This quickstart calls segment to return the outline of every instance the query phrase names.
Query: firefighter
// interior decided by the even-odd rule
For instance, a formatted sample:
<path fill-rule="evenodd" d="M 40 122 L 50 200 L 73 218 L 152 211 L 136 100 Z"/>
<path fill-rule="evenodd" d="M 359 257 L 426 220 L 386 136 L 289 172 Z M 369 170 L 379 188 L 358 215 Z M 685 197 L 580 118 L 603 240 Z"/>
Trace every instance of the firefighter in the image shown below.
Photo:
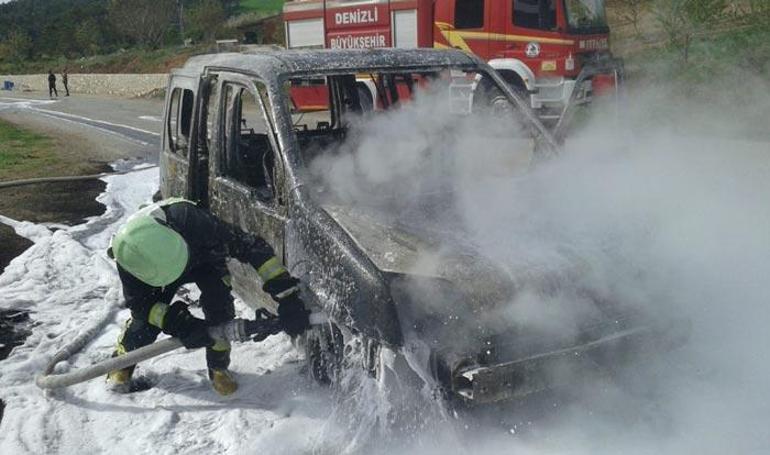
<path fill-rule="evenodd" d="M 263 288 L 278 304 L 278 317 L 282 329 L 293 338 L 309 327 L 308 313 L 299 295 L 298 280 L 292 278 L 265 240 L 249 235 L 239 235 L 195 204 L 184 199 L 172 198 L 149 205 L 130 217 L 113 238 L 108 253 L 116 262 L 123 289 L 126 305 L 132 312 L 120 336 L 113 357 L 152 343 L 161 332 L 179 338 L 187 349 L 205 347 L 208 372 L 213 388 L 221 395 L 229 395 L 237 391 L 237 384 L 229 370 L 230 356 L 230 343 L 214 340 L 209 336 L 207 327 L 224 323 L 234 318 L 234 307 L 226 264 L 226 257 L 232 257 L 254 266 L 263 282 Z M 200 303 L 206 320 L 194 317 L 182 301 L 172 301 L 179 287 L 187 283 L 195 283 L 201 291 Z M 109 373 L 108 381 L 115 390 L 131 390 L 134 366 Z"/>
<path fill-rule="evenodd" d="M 54 71 L 49 69 L 48 79 L 49 91 L 49 98 L 53 98 L 54 94 L 58 99 L 58 92 L 56 88 L 56 77 L 53 72 Z"/>
<path fill-rule="evenodd" d="M 61 74 L 61 77 L 62 83 L 65 89 L 65 96 L 69 97 L 70 96 L 68 86 L 68 68 L 67 70 L 66 66 Z"/>

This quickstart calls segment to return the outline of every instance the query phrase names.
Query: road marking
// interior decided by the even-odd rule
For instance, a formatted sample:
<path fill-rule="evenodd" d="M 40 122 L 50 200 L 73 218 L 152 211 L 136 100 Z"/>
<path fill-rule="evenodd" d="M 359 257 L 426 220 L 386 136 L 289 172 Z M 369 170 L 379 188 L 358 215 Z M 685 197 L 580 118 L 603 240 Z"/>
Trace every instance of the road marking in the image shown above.
<path fill-rule="evenodd" d="M 98 120 L 86 117 L 59 111 L 50 110 L 31 107 L 29 109 L 37 112 L 46 113 L 50 115 L 68 117 L 73 119 L 86 121 L 116 127 L 123 128 L 155 136 L 160 136 L 160 133 L 150 131 L 146 130 L 123 124 L 113 123 L 102 120 Z"/>
<path fill-rule="evenodd" d="M 9 100 L 13 102 L 5 103 L 0 102 L 0 107 L 4 105 L 11 107 L 25 108 L 37 112 L 58 118 L 65 117 L 77 120 L 90 122 L 98 124 L 127 129 L 154 136 L 160 136 L 160 133 L 146 130 L 128 125 L 109 122 L 60 111 L 51 110 L 34 107 L 34 105 L 45 105 L 59 102 L 56 100 L 49 100 L 27 99 L 8 97 L 0 97 L 0 100 Z M 150 119 L 158 118 L 150 116 L 141 116 Z"/>
<path fill-rule="evenodd" d="M 0 109 L 15 108 L 29 108 L 33 105 L 43 105 L 52 104 L 58 102 L 57 100 L 47 100 L 27 99 L 23 99 L 7 97 L 0 97 L 0 100 L 8 100 L 8 102 L 0 101 Z"/>
<path fill-rule="evenodd" d="M 159 117 L 155 116 L 150 116 L 142 115 L 144 116 L 140 116 L 137 118 L 144 120 L 156 122 L 160 122 L 163 120 Z"/>
<path fill-rule="evenodd" d="M 69 113 L 55 110 L 45 109 L 37 106 L 50 104 L 58 102 L 57 100 L 24 99 L 8 97 L 0 97 L 0 100 L 9 100 L 13 101 L 9 103 L 0 102 L 0 111 L 10 108 L 15 108 L 30 111 L 46 117 L 60 121 L 69 122 L 76 125 L 92 128 L 101 132 L 147 148 L 152 148 L 156 147 L 153 143 L 135 137 L 127 132 L 131 131 L 155 137 L 160 137 L 160 133 L 146 130 L 128 125 L 109 122 Z"/>
<path fill-rule="evenodd" d="M 147 142 L 119 133 L 119 132 L 102 127 L 85 123 L 57 115 L 53 115 L 48 113 L 43 110 L 31 109 L 39 112 L 40 115 L 53 119 L 66 122 L 85 127 L 89 127 L 97 130 L 101 132 L 145 147 L 152 147 L 153 145 Z M 49 111 L 53 113 L 57 111 Z"/>
<path fill-rule="evenodd" d="M 57 102 L 59 100 L 52 100 L 54 99 L 49 100 L 33 99 L 24 98 L 4 97 L 0 97 L 0 99 L 15 101 L 27 102 L 40 103 L 48 104 Z"/>

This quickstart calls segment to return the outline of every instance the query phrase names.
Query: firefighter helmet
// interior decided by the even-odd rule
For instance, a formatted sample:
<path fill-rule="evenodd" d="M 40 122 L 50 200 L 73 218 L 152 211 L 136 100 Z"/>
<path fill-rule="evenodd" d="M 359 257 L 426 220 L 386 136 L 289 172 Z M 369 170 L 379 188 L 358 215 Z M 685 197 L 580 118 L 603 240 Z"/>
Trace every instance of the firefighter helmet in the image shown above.
<path fill-rule="evenodd" d="M 170 284 L 177 280 L 183 273 L 187 265 L 189 257 L 188 246 L 180 234 L 148 214 L 141 216 L 134 216 L 119 230 L 113 239 L 111 245 L 112 253 L 117 263 L 126 271 L 143 282 L 154 287 L 162 287 Z"/>

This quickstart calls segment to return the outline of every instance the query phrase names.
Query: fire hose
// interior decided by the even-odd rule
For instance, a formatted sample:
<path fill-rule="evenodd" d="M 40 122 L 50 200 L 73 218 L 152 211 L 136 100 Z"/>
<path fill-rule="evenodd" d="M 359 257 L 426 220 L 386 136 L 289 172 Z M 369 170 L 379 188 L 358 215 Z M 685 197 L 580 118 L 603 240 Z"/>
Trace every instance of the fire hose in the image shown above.
<path fill-rule="evenodd" d="M 54 374 L 54 370 L 57 364 L 68 359 L 81 350 L 94 336 L 101 327 L 97 326 L 77 337 L 74 341 L 58 351 L 47 365 L 43 373 L 36 378 L 36 385 L 43 389 L 53 389 L 66 387 L 103 376 L 112 371 L 128 367 L 143 361 L 183 347 L 182 342 L 176 338 L 168 338 L 129 352 L 124 355 L 116 356 L 88 367 L 61 374 Z M 258 318 L 254 320 L 236 319 L 223 324 L 209 328 L 209 334 L 213 339 L 233 342 L 260 341 L 269 336 L 280 332 L 281 328 L 276 317 Z"/>

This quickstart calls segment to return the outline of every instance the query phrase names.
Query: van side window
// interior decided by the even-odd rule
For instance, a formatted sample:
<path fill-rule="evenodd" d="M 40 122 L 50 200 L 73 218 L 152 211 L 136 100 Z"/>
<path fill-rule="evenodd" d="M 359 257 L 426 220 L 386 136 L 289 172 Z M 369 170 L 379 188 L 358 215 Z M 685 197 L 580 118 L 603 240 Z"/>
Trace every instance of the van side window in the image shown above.
<path fill-rule="evenodd" d="M 253 189 L 257 198 L 264 202 L 274 200 L 274 185 L 273 181 L 275 162 L 275 153 L 270 138 L 272 132 L 265 120 L 266 116 L 261 96 L 257 96 L 243 85 L 229 83 L 224 86 L 223 94 L 225 101 L 225 115 L 219 118 L 224 122 L 223 129 L 224 133 L 223 168 L 224 175 Z"/>
<path fill-rule="evenodd" d="M 520 27 L 533 29 L 548 30 L 552 30 L 556 28 L 556 0 L 513 0 L 514 5 L 513 12 L 513 24 Z"/>
<path fill-rule="evenodd" d="M 194 93 L 190 90 L 177 87 L 173 91 L 171 95 L 167 128 L 168 144 L 171 151 L 186 156 L 187 150 L 189 144 L 194 106 Z"/>
<path fill-rule="evenodd" d="M 455 8 L 454 25 L 456 29 L 463 29 L 482 28 L 484 24 L 484 6 L 485 0 L 456 0 Z"/>

